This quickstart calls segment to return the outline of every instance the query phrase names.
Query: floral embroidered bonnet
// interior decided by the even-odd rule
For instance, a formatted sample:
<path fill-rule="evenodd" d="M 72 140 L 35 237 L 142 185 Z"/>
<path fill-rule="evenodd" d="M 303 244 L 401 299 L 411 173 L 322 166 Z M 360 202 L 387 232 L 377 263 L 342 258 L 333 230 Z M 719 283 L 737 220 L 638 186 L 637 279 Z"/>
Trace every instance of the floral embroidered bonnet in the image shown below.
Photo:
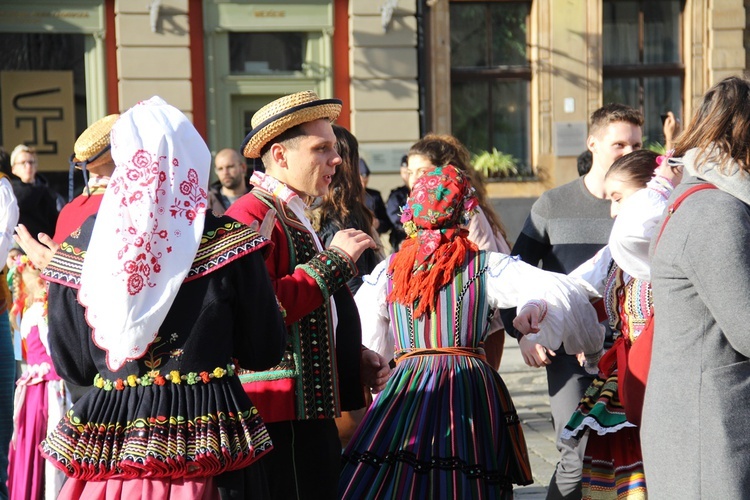
<path fill-rule="evenodd" d="M 116 168 L 102 201 L 83 265 L 78 301 L 86 308 L 86 319 L 91 327 L 94 342 L 107 353 L 106 359 L 110 370 L 117 371 L 128 361 L 142 357 L 156 336 L 193 261 L 200 242 L 204 226 L 209 172 L 211 156 L 202 138 L 184 114 L 158 97 L 153 97 L 130 109 L 117 120 L 111 132 L 112 155 Z"/>
<path fill-rule="evenodd" d="M 456 268 L 463 264 L 468 250 L 477 251 L 477 247 L 466 238 L 468 232 L 467 227 L 471 217 L 477 212 L 478 201 L 474 190 L 465 174 L 449 163 L 428 172 L 417 180 L 402 211 L 401 221 L 409 238 L 402 244 L 402 249 L 392 258 L 389 268 L 394 277 L 394 286 L 388 300 L 410 305 L 419 300 L 415 307 L 415 315 L 419 316 L 433 307 L 439 289 L 452 279 Z"/>

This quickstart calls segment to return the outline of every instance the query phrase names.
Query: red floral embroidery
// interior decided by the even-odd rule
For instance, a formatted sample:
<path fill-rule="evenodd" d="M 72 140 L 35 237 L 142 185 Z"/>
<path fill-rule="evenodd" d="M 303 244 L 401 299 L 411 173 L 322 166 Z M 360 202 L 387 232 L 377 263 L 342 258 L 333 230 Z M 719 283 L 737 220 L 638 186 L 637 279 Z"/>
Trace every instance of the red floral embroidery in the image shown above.
<path fill-rule="evenodd" d="M 191 224 L 198 214 L 204 212 L 206 208 L 205 199 L 208 197 L 206 191 L 200 186 L 198 175 L 195 169 L 188 169 L 187 181 L 180 182 L 179 189 L 180 193 L 188 198 L 184 200 L 178 200 L 176 197 L 173 204 L 170 208 L 170 213 L 173 217 L 184 216 Z"/>
<path fill-rule="evenodd" d="M 140 275 L 134 274 L 128 278 L 128 291 L 131 295 L 135 295 L 143 289 L 144 283 L 143 279 Z"/>

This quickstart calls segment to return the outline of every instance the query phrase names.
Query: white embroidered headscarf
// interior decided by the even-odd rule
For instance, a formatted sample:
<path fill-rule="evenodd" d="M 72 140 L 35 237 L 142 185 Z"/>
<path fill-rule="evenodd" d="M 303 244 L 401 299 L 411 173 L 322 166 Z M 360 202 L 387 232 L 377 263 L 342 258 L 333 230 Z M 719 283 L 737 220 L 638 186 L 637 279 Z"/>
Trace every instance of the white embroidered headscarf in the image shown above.
<path fill-rule="evenodd" d="M 195 257 L 204 228 L 208 181 L 211 161 L 210 153 L 202 138 L 184 114 L 157 96 L 136 105 L 121 116 L 114 126 L 111 133 L 112 157 L 117 166 L 102 201 L 84 261 L 78 300 L 85 307 L 94 342 L 107 353 L 106 359 L 109 370 L 116 371 L 128 361 L 142 357 L 155 338 Z"/>

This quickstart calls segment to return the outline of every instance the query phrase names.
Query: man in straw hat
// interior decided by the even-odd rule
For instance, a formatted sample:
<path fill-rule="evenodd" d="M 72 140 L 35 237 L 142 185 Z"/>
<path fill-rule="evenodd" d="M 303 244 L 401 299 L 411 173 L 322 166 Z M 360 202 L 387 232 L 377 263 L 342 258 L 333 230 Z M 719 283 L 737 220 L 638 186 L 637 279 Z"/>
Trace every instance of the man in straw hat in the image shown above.
<path fill-rule="evenodd" d="M 343 411 L 364 407 L 363 385 L 378 391 L 384 386 L 390 370 L 383 356 L 361 346 L 361 330 L 356 307 L 345 283 L 357 273 L 356 261 L 365 249 L 376 247 L 371 237 L 362 231 L 350 229 L 338 231 L 327 250 L 323 248 L 305 212 L 310 202 L 326 193 L 341 159 L 334 148 L 336 140 L 331 124 L 341 112 L 341 100 L 321 99 L 312 90 L 281 97 L 262 108 L 252 118 L 252 128 L 241 148 L 245 158 L 262 158 L 266 171 L 254 173 L 251 179 L 253 189 L 230 207 L 226 214 L 246 224 L 262 221 L 272 209 L 278 214 L 270 238 L 275 244 L 265 260 L 279 300 L 286 312 L 289 346 L 281 363 L 268 371 L 242 374 L 243 385 L 265 420 L 275 448 L 262 462 L 269 480 L 272 497 L 281 499 L 336 498 L 341 446 L 334 420 Z"/>
<path fill-rule="evenodd" d="M 74 169 L 81 169 L 86 184 L 84 192 L 64 206 L 58 217 L 53 238 L 43 232 L 38 234 L 38 241 L 33 237 L 25 226 L 19 225 L 16 229 L 15 240 L 25 251 L 36 267 L 44 269 L 60 243 L 73 232 L 90 216 L 98 212 L 106 186 L 115 168 L 110 151 L 110 133 L 115 122 L 119 119 L 119 114 L 111 114 L 95 122 L 84 131 L 75 142 L 70 164 L 69 192 L 72 197 L 73 177 Z"/>
<path fill-rule="evenodd" d="M 95 122 L 84 131 L 75 142 L 70 162 L 69 192 L 72 197 L 74 168 L 82 171 L 86 184 L 84 192 L 65 205 L 61 211 L 57 220 L 53 238 L 44 233 L 39 233 L 36 240 L 24 225 L 20 224 L 16 227 L 15 239 L 38 269 L 45 269 L 61 243 L 72 233 L 78 229 L 88 217 L 98 212 L 108 181 L 115 168 L 111 155 L 110 133 L 120 114 L 111 114 Z M 77 401 L 88 388 L 68 383 L 72 401 Z"/>

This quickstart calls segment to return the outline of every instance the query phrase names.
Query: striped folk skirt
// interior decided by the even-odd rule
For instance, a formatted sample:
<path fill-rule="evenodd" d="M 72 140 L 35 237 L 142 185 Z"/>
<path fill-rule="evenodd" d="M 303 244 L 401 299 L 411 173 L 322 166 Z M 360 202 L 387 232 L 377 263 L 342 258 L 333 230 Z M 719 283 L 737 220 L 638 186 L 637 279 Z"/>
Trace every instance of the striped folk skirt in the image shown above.
<path fill-rule="evenodd" d="M 412 356 L 399 362 L 383 392 L 377 396 L 343 454 L 343 467 L 339 487 L 340 498 L 375 498 L 512 498 L 512 485 L 532 483 L 527 451 L 520 423 L 508 391 L 499 375 L 484 360 L 471 356 L 440 353 Z"/>

